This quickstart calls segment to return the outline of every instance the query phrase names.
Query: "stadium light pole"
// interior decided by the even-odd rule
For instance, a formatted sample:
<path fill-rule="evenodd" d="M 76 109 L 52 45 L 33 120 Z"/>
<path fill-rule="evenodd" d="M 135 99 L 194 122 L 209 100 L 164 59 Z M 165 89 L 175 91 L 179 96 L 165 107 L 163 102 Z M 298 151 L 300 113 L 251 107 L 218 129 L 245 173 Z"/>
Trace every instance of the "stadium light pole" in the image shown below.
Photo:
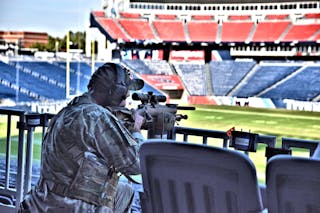
<path fill-rule="evenodd" d="M 92 40 L 91 45 L 92 54 L 91 52 L 92 60 L 92 68 L 91 66 L 92 70 L 91 68 L 91 74 L 93 74 L 95 70 L 95 58 L 94 60 L 95 54 L 95 40 Z"/>
<path fill-rule="evenodd" d="M 17 67 L 19 67 L 19 58 L 17 61 L 16 70 L 16 84 L 17 88 L 15 90 L 16 93 L 15 94 L 16 96 L 15 98 L 16 104 L 19 100 L 19 69 Z M 15 57 L 17 57 L 19 53 L 19 43 L 20 43 L 22 42 L 18 40 L 20 40 L 19 38 L 16 42 L 15 49 Z"/>
<path fill-rule="evenodd" d="M 66 99 L 70 98 L 69 97 L 70 83 L 70 63 L 69 58 L 70 46 L 69 45 L 70 41 L 69 43 L 70 37 L 70 31 L 67 32 L 66 41 L 66 50 L 67 54 L 66 61 Z"/>

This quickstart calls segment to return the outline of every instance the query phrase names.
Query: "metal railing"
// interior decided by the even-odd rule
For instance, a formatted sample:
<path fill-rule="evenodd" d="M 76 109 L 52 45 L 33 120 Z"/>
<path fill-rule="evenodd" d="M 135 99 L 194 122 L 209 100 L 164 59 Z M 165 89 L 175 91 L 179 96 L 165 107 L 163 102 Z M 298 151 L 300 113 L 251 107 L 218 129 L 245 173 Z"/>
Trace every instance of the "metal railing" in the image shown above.
<path fill-rule="evenodd" d="M 18 110 L 0 109 L 0 114 L 7 117 L 6 133 L 5 146 L 5 155 L 4 153 L 5 161 L 4 181 L 4 185 L 0 187 L 0 191 L 3 199 L 7 196 L 5 205 L 0 206 L 0 212 L 15 212 L 15 207 L 17 206 L 23 195 L 23 185 L 24 163 L 23 159 L 24 157 L 24 151 L 23 153 L 24 145 L 24 130 L 21 126 L 24 122 L 25 117 L 24 116 L 25 112 L 22 110 Z M 10 186 L 10 178 L 11 171 L 10 171 L 12 159 L 11 154 L 12 135 L 12 131 L 11 127 L 14 120 L 19 120 L 17 121 L 18 135 L 18 149 L 17 156 L 15 156 L 17 160 L 16 183 L 14 187 Z"/>
<path fill-rule="evenodd" d="M 6 135 L 5 138 L 1 143 L 5 143 L 4 158 L 5 170 L 0 172 L 4 173 L 4 182 L 0 184 L 0 212 L 16 212 L 16 210 L 24 196 L 31 188 L 32 167 L 34 136 L 34 131 L 36 127 L 42 127 L 42 138 L 43 138 L 48 122 L 52 115 L 50 114 L 40 114 L 28 113 L 24 110 L 5 108 L 0 108 L 0 116 L 7 119 L 7 125 L 2 125 L 0 129 L 5 128 Z M 14 145 L 12 139 L 16 136 L 13 134 L 14 128 L 13 130 L 14 125 L 18 129 L 17 144 L 17 151 L 16 153 L 10 148 Z M 16 168 L 12 168 L 14 163 L 16 164 Z"/>
<path fill-rule="evenodd" d="M 288 150 L 292 148 L 300 148 L 309 150 L 309 156 L 311 157 L 314 153 L 318 145 L 319 143 L 320 145 L 320 141 L 312 140 L 304 140 L 292 138 L 282 138 L 282 148 Z"/>

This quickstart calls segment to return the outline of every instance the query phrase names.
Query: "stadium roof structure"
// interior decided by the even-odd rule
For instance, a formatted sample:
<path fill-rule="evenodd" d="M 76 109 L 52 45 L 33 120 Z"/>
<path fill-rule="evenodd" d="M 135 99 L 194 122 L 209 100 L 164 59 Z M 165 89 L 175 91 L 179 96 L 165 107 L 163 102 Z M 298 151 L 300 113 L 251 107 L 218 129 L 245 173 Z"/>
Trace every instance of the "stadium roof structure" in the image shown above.
<path fill-rule="evenodd" d="M 151 3 L 160 3 L 164 4 L 166 3 L 173 4 L 171 3 L 188 4 L 232 4 L 237 3 L 237 4 L 256 3 L 270 3 L 270 0 L 196 0 L 198 1 L 192 0 L 130 0 L 130 2 L 135 2 L 142 3 L 140 2 Z M 280 3 L 281 2 L 298 2 L 295 0 L 277 0 L 276 2 Z M 299 0 L 299 2 L 312 2 L 312 0 Z"/>

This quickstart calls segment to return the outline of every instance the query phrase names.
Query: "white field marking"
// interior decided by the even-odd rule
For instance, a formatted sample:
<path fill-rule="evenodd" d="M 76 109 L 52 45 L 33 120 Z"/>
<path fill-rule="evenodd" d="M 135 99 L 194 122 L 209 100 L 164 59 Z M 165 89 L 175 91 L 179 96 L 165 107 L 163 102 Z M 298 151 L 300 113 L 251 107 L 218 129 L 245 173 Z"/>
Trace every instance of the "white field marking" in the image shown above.
<path fill-rule="evenodd" d="M 203 109 L 199 108 L 201 109 L 197 109 L 197 111 L 201 111 L 218 112 L 230 113 L 237 114 L 246 114 L 257 115 L 261 115 L 271 117 L 277 117 L 290 118 L 303 119 L 316 120 L 320 120 L 320 116 L 313 116 L 315 117 L 309 116 L 293 115 L 283 114 L 275 113 L 271 113 L 253 112 L 241 111 L 233 110 L 215 109 Z"/>

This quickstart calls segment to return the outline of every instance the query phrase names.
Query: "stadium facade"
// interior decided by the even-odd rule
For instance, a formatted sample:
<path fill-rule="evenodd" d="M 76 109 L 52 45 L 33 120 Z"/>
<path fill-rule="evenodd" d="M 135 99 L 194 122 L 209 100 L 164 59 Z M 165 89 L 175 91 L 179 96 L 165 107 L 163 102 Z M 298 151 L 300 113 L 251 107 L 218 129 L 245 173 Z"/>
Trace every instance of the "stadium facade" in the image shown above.
<path fill-rule="evenodd" d="M 1 67 L 2 71 L 1 82 L 2 92 L 1 97 L 21 103 L 35 102 L 37 107 L 50 102 L 65 101 L 69 95 L 73 96 L 85 91 L 87 82 L 93 70 L 106 61 L 119 61 L 125 66 L 135 72 L 137 78 L 143 78 L 147 84 L 143 91 L 151 90 L 157 93 L 165 93 L 170 100 L 176 99 L 191 104 L 220 104 L 276 108 L 282 108 L 319 111 L 320 89 L 319 74 L 320 40 L 320 3 L 316 1 L 279 1 L 275 2 L 257 1 L 216 1 L 212 2 L 202 1 L 198 2 L 180 1 L 169 2 L 161 1 L 109 1 L 102 4 L 101 10 L 95 10 L 90 12 L 90 25 L 86 31 L 86 56 L 78 56 L 66 64 L 66 55 L 50 54 L 49 59 L 11 58 L 2 57 Z M 66 71 L 69 67 L 70 82 L 66 82 Z M 39 85 L 34 88 L 27 85 Z"/>

